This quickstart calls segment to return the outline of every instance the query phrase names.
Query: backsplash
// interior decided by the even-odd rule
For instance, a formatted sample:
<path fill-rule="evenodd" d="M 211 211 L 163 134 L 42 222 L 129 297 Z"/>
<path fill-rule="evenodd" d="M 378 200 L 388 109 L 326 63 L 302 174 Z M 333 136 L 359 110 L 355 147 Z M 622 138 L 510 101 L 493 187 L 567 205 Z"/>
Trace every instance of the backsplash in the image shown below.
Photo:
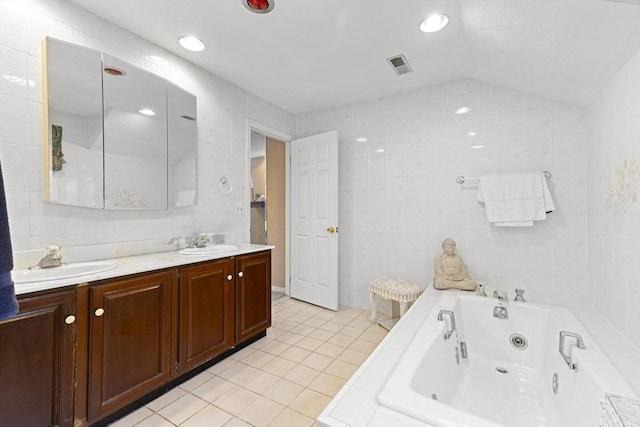
<path fill-rule="evenodd" d="M 61 245 L 63 250 L 83 245 L 111 245 L 126 242 L 125 247 L 147 251 L 151 248 L 166 250 L 164 243 L 170 237 L 191 235 L 195 232 L 225 232 L 229 242 L 248 242 L 247 216 L 234 214 L 235 202 L 248 202 L 246 126 L 249 119 L 289 134 L 294 134 L 294 119 L 293 115 L 113 24 L 65 0 L 4 1 L 0 3 L 0 135 L 0 157 L 2 161 L 13 247 L 14 251 L 38 250 L 52 243 Z M 46 35 L 105 52 L 166 78 L 198 96 L 198 184 L 200 189 L 215 189 L 198 193 L 198 205 L 170 211 L 104 211 L 45 203 L 42 195 L 41 100 L 40 42 Z M 114 189 L 108 196 L 120 198 L 123 204 L 140 204 L 144 202 L 136 198 L 135 189 L 123 188 Z M 221 176 L 227 177 L 233 184 L 233 192 L 227 195 L 216 190 Z M 161 56 L 167 61 L 160 65 L 148 59 L 151 54 Z"/>
<path fill-rule="evenodd" d="M 602 308 L 609 317 L 636 345 L 640 345 L 640 104 L 640 53 L 638 51 L 607 86 L 590 108 L 591 122 L 591 136 L 589 150 L 589 292 L 591 299 Z"/>
<path fill-rule="evenodd" d="M 341 305 L 367 307 L 367 284 L 372 279 L 384 276 L 400 276 L 429 286 L 432 280 L 434 256 L 442 251 L 440 244 L 445 237 L 453 237 L 473 279 L 496 288 L 524 288 L 529 293 L 569 295 L 574 298 L 587 298 L 587 166 L 588 120 L 586 108 L 467 78 L 418 91 L 296 117 L 297 135 L 304 136 L 337 128 L 339 136 L 340 270 Z M 456 184 L 456 176 L 476 177 L 489 172 L 551 171 L 550 187 L 557 209 L 532 227 L 502 229 L 488 224 L 483 205 L 476 201 L 477 183 Z M 455 114 L 460 107 L 470 107 L 468 114 Z"/>

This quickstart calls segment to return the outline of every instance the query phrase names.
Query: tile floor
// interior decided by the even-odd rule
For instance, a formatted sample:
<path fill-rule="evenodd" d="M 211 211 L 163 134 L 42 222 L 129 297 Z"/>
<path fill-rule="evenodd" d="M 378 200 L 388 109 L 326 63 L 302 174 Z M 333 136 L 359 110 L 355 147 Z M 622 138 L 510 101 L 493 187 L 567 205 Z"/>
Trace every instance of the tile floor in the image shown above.
<path fill-rule="evenodd" d="M 208 369 L 141 408 L 114 423 L 110 427 L 215 427 L 264 426 L 303 427 L 314 426 L 316 418 L 348 379 L 384 337 L 387 330 L 369 322 L 369 311 L 352 308 L 342 308 L 336 312 L 285 297 L 273 302 L 272 327 L 268 329 L 267 336 Z"/>

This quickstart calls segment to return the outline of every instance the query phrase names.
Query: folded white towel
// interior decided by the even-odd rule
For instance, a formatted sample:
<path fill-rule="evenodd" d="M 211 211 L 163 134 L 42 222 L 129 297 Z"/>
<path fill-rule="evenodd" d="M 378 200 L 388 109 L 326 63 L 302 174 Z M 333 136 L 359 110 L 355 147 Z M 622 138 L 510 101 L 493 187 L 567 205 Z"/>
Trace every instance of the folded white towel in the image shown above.
<path fill-rule="evenodd" d="M 477 200 L 484 203 L 488 221 L 497 226 L 531 226 L 536 221 L 546 219 L 546 214 L 554 210 L 555 208 L 545 177 L 543 173 L 507 173 L 509 174 L 484 175 L 480 176 L 480 181 Z"/>

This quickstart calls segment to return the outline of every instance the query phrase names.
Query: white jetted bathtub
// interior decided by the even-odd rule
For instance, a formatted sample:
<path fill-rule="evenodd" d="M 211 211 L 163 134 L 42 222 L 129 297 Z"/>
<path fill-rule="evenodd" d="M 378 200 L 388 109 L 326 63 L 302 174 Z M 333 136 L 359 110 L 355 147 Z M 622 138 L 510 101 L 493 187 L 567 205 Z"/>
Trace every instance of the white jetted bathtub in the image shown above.
<path fill-rule="evenodd" d="M 639 399 L 571 311 L 561 308 L 517 302 L 499 302 L 496 298 L 448 294 L 443 292 L 378 395 L 379 404 L 435 426 L 581 426 L 599 426 L 602 412 L 600 403 L 606 393 Z M 560 353 L 560 332 L 564 330 L 563 351 L 567 360 Z M 507 318 L 494 317 L 495 306 L 500 316 L 506 310 Z M 452 331 L 448 340 L 442 336 Z M 585 349 L 577 348 L 580 340 Z M 452 317 L 455 321 L 455 330 L 452 329 Z"/>

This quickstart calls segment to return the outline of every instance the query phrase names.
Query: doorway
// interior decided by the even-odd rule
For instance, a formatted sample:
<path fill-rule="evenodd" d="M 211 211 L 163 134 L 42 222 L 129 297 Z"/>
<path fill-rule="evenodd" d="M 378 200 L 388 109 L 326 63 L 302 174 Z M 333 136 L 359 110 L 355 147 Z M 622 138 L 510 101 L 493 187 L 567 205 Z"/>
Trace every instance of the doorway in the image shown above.
<path fill-rule="evenodd" d="M 286 142 L 266 134 L 251 127 L 250 135 L 250 243 L 255 244 L 267 244 L 275 247 L 272 251 L 271 269 L 272 273 L 272 298 L 275 299 L 286 294 L 286 287 L 287 225 L 287 213 Z"/>

